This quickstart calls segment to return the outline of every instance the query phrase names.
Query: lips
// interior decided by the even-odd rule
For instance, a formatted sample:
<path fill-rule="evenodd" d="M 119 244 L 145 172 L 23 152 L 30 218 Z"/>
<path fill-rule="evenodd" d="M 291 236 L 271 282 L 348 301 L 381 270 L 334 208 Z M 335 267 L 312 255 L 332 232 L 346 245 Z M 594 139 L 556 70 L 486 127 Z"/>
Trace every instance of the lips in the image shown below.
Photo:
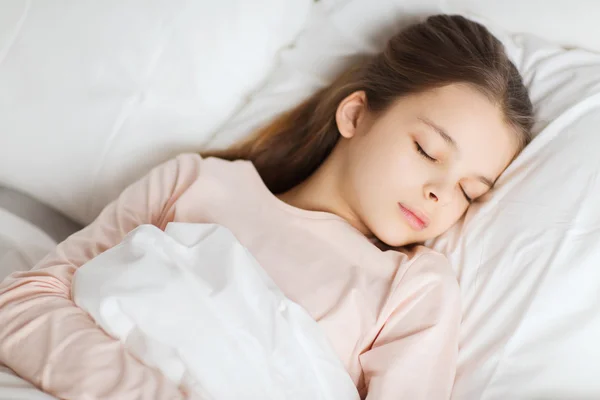
<path fill-rule="evenodd" d="M 401 203 L 399 203 L 400 210 L 410 226 L 414 229 L 419 231 L 425 229 L 429 224 L 429 219 L 426 214 L 414 209 L 411 209 Z"/>

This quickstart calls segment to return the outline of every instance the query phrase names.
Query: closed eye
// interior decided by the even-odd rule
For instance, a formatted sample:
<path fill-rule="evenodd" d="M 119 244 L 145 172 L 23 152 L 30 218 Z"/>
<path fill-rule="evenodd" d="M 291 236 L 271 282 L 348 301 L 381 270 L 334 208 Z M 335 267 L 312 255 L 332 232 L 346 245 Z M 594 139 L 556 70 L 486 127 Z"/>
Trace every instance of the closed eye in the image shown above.
<path fill-rule="evenodd" d="M 470 205 L 473 201 L 473 199 L 469 197 L 462 186 L 460 188 L 465 198 Z"/>
<path fill-rule="evenodd" d="M 432 162 L 437 162 L 437 159 L 436 159 L 432 157 L 426 152 L 424 150 L 420 145 L 419 143 L 415 141 L 416 151 L 417 149 L 418 153 L 426 159 Z"/>

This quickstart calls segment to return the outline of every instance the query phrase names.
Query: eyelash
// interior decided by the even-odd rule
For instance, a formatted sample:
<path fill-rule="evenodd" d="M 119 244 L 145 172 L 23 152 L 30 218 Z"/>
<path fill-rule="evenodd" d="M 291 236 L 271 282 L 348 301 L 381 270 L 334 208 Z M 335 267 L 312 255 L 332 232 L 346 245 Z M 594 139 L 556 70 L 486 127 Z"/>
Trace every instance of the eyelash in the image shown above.
<path fill-rule="evenodd" d="M 419 154 L 427 160 L 435 163 L 439 161 L 438 160 L 432 157 L 424 151 L 424 150 L 420 145 L 419 143 L 415 141 L 416 150 L 417 150 Z M 467 202 L 470 204 L 473 202 L 473 199 L 469 197 L 461 186 L 461 191 Z"/>
<path fill-rule="evenodd" d="M 461 185 L 461 190 L 465 198 L 470 205 L 473 201 L 473 199 L 468 196 L 462 187 Z"/>
<path fill-rule="evenodd" d="M 420 145 L 419 143 L 415 141 L 414 143 L 419 154 L 423 156 L 426 159 L 432 162 L 437 162 L 438 160 L 432 157 L 424 151 L 424 150 Z"/>

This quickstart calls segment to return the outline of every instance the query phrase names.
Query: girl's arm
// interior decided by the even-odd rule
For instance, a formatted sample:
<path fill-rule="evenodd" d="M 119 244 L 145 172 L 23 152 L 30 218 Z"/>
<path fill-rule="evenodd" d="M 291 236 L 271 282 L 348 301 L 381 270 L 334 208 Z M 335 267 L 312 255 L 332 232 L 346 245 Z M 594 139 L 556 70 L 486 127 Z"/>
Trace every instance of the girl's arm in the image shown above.
<path fill-rule="evenodd" d="M 461 317 L 460 294 L 458 284 L 445 258 L 437 254 L 425 253 L 413 262 L 394 294 L 394 302 L 397 306 L 379 334 L 371 349 L 362 355 L 360 359 L 367 387 L 367 400 L 409 399 L 414 400 L 446 400 L 450 398 L 455 376 L 458 347 L 458 336 Z"/>
<path fill-rule="evenodd" d="M 198 155 L 189 154 L 180 156 L 154 169 L 146 176 L 126 189 L 116 200 L 106 207 L 93 223 L 64 241 L 31 271 L 15 273 L 0 284 L 0 361 L 21 376 L 48 393 L 63 399 L 180 399 L 185 397 L 177 386 L 164 378 L 158 371 L 145 366 L 127 352 L 121 343 L 105 334 L 86 313 L 76 306 L 71 298 L 71 282 L 76 269 L 92 258 L 120 242 L 125 235 L 140 224 L 153 224 L 163 228 L 173 215 L 175 202 L 197 177 L 201 160 Z"/>

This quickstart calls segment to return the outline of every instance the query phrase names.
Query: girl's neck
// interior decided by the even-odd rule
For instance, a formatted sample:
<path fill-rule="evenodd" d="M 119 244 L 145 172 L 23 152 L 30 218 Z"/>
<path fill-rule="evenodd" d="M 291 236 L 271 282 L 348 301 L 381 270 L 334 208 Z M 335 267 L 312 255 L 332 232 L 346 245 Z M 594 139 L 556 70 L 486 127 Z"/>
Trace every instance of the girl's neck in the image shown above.
<path fill-rule="evenodd" d="M 340 183 L 343 182 L 343 164 L 339 158 L 339 154 L 334 150 L 318 169 L 308 178 L 300 184 L 288 191 L 277 196 L 281 200 L 295 207 L 306 210 L 326 212 L 337 215 L 345 220 L 365 235 L 371 234 L 344 198 L 344 189 Z"/>

